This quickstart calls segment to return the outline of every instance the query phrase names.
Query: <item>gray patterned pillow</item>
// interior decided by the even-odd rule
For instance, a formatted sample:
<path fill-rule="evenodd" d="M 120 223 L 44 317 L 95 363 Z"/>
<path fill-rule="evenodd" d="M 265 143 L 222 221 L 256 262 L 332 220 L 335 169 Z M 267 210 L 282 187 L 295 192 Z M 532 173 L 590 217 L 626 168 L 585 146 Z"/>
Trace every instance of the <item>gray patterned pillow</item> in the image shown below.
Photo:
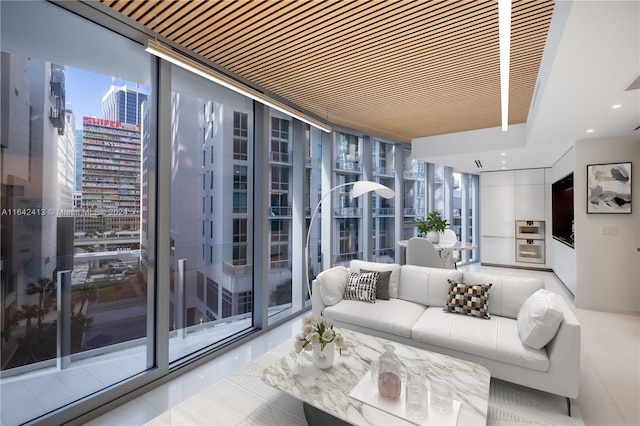
<path fill-rule="evenodd" d="M 374 272 L 378 272 L 379 274 L 376 289 L 376 298 L 382 300 L 390 300 L 389 288 L 389 284 L 390 278 L 392 271 L 372 271 L 363 269 L 359 269 L 361 273 Z"/>
<path fill-rule="evenodd" d="M 455 280 L 447 279 L 450 285 L 450 289 L 446 304 L 443 310 L 447 312 L 457 313 L 474 316 L 485 319 L 490 319 L 490 315 L 488 309 L 489 293 L 492 283 L 480 284 L 465 284 Z"/>
<path fill-rule="evenodd" d="M 362 273 L 350 272 L 348 281 L 345 289 L 344 298 L 346 300 L 353 300 L 364 301 L 372 303 L 375 303 L 376 297 L 376 290 L 379 273 L 375 272 Z"/>

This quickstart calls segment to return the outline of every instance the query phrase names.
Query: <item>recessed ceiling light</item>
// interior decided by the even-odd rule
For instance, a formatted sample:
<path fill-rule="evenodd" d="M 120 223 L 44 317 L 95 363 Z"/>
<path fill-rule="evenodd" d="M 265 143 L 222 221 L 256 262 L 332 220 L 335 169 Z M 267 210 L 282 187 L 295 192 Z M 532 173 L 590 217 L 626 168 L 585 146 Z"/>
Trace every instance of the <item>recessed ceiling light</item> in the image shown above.
<path fill-rule="evenodd" d="M 506 156 L 506 152 L 503 152 L 499 155 L 503 156 Z"/>
<path fill-rule="evenodd" d="M 502 164 L 505 164 L 506 162 L 506 160 L 502 160 Z"/>
<path fill-rule="evenodd" d="M 503 169 L 503 170 L 507 168 L 503 166 L 503 167 L 500 168 Z"/>
<path fill-rule="evenodd" d="M 612 106 L 613 109 L 617 109 L 622 107 L 622 105 L 620 104 L 616 104 Z"/>
<path fill-rule="evenodd" d="M 585 131 L 588 133 L 593 133 L 594 131 L 594 129 L 589 129 Z"/>

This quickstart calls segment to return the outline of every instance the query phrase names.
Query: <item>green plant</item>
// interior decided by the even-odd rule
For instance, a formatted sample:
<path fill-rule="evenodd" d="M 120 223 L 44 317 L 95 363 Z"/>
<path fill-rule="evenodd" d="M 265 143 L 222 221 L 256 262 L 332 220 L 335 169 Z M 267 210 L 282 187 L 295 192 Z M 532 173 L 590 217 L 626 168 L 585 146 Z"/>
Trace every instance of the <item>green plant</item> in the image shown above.
<path fill-rule="evenodd" d="M 419 232 L 425 234 L 431 231 L 442 232 L 450 225 L 446 219 L 443 219 L 437 211 L 431 211 L 424 220 L 420 221 L 417 227 Z"/>

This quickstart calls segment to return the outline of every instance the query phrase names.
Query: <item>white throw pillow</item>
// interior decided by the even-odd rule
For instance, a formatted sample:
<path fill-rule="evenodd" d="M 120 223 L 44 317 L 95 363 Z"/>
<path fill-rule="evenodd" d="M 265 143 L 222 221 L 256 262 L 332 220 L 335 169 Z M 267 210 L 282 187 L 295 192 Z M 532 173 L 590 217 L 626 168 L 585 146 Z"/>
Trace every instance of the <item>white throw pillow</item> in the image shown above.
<path fill-rule="evenodd" d="M 349 272 L 345 266 L 337 266 L 336 267 L 323 271 L 316 277 L 319 283 L 320 294 L 325 305 L 329 306 L 334 305 L 343 299 L 343 297 L 349 276 Z"/>
<path fill-rule="evenodd" d="M 540 289 L 527 298 L 520 308 L 517 317 L 517 324 L 519 336 L 524 344 L 534 349 L 541 349 L 554 338 L 558 330 L 563 319 L 563 312 L 560 303 L 559 296 L 545 289 Z"/>

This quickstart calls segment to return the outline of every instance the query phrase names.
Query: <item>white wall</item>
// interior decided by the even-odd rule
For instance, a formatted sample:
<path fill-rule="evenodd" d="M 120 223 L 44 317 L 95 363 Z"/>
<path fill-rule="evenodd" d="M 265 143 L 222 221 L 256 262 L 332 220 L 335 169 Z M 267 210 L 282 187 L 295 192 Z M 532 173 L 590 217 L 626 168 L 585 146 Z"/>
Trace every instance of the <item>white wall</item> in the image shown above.
<path fill-rule="evenodd" d="M 636 250 L 640 245 L 640 136 L 576 141 L 575 145 L 574 200 L 576 234 L 575 238 L 576 254 L 577 284 L 576 307 L 635 315 L 640 315 L 640 252 Z M 586 214 L 587 198 L 587 164 L 626 162 L 632 162 L 632 214 Z M 602 226 L 615 227 L 616 235 L 603 235 L 601 231 Z"/>

